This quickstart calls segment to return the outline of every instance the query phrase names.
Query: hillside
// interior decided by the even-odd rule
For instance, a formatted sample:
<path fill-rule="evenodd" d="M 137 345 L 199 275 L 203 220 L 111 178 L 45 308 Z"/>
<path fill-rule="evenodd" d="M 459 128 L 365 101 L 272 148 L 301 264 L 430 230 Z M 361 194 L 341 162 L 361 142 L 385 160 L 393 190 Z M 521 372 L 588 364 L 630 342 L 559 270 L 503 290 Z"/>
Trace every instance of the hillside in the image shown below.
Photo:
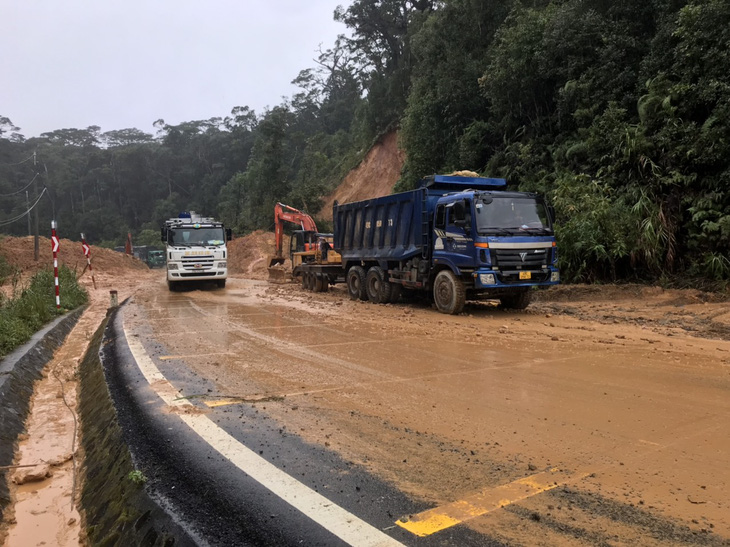
<path fill-rule="evenodd" d="M 401 170 L 405 161 L 405 152 L 398 147 L 398 133 L 394 131 L 385 135 L 373 146 L 359 166 L 350 172 L 332 194 L 324 198 L 324 205 L 316 216 L 323 219 L 332 220 L 332 208 L 335 200 L 342 203 L 374 198 L 390 194 L 400 175 Z"/>

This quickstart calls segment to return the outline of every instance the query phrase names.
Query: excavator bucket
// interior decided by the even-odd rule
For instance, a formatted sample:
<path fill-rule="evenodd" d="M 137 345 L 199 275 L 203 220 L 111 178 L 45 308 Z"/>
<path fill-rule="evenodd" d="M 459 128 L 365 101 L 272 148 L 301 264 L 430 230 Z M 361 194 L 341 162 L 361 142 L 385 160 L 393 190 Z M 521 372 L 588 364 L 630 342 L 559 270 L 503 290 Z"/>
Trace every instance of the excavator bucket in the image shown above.
<path fill-rule="evenodd" d="M 285 259 L 274 255 L 274 256 L 269 257 L 268 265 L 269 283 L 282 284 L 289 282 L 290 277 L 290 273 L 284 266 Z"/>
<path fill-rule="evenodd" d="M 268 266 L 266 266 L 270 269 L 275 266 L 280 265 L 281 265 L 285 262 L 285 258 L 280 256 L 275 255 L 271 255 L 268 259 Z"/>

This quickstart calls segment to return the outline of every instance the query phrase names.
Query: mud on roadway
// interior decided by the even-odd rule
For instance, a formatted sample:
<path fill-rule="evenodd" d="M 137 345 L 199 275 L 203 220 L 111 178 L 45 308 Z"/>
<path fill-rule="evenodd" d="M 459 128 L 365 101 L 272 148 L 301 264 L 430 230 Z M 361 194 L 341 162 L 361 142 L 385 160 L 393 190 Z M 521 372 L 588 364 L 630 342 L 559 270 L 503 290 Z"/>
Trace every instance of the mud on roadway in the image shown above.
<path fill-rule="evenodd" d="M 694 291 L 675 291 L 633 286 L 564 286 L 545 292 L 526 311 L 507 311 L 489 303 L 468 304 L 461 316 L 441 316 L 424 300 L 385 306 L 349 300 L 341 285 L 326 293 L 304 293 L 297 284 L 271 285 L 262 280 L 229 278 L 228 289 L 168 292 L 161 278 L 138 290 L 125 313 L 131 330 L 153 348 L 152 357 L 167 363 L 182 362 L 199 376 L 214 382 L 215 389 L 205 393 L 183 392 L 190 399 L 233 414 L 244 404 L 277 421 L 281 430 L 328 449 L 434 507 L 429 514 L 393 515 L 393 521 L 437 538 L 440 531 L 430 524 L 450 519 L 508 545 L 730 545 L 730 341 L 730 308 L 725 298 Z"/>

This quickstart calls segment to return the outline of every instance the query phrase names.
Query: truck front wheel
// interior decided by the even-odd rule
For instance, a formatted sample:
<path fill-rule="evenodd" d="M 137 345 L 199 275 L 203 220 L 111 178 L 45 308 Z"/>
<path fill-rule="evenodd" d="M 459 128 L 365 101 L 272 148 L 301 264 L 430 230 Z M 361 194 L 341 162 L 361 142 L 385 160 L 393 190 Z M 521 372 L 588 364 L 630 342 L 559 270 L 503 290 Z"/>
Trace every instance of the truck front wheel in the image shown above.
<path fill-rule="evenodd" d="M 457 314 L 462 311 L 465 303 L 465 289 L 462 281 L 456 277 L 452 271 L 448 270 L 442 270 L 435 277 L 433 290 L 434 300 L 437 308 L 441 313 L 452 314 Z"/>
<path fill-rule="evenodd" d="M 352 266 L 347 273 L 347 280 L 348 294 L 352 300 L 367 300 L 367 294 L 365 290 L 365 270 L 360 266 Z"/>

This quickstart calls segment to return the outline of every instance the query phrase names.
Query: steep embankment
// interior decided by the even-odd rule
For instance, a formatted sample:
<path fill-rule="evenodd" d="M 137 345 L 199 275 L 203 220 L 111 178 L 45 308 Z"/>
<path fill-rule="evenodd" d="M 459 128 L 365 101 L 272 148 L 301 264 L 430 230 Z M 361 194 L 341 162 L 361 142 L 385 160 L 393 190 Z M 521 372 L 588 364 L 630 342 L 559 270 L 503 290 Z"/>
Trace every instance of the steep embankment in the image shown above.
<path fill-rule="evenodd" d="M 323 219 L 332 220 L 332 207 L 335 200 L 342 203 L 374 198 L 390 194 L 400 175 L 401 170 L 405 160 L 405 151 L 398 149 L 398 137 L 395 131 L 382 137 L 368 153 L 360 165 L 350 172 L 332 194 L 325 197 L 323 207 L 316 216 Z"/>
<path fill-rule="evenodd" d="M 350 172 L 332 194 L 324 198 L 324 206 L 315 217 L 332 221 L 332 206 L 335 200 L 342 203 L 379 197 L 389 194 L 398 180 L 405 158 L 405 153 L 398 148 L 397 132 L 391 132 L 380 139 L 368 153 L 360 165 Z M 229 245 L 230 255 L 228 262 L 231 274 L 261 280 L 268 278 L 268 257 L 274 253 L 274 233 L 258 230 L 243 237 L 234 239 Z M 288 256 L 288 238 L 284 237 L 284 255 Z M 291 267 L 287 262 L 285 268 Z"/>

